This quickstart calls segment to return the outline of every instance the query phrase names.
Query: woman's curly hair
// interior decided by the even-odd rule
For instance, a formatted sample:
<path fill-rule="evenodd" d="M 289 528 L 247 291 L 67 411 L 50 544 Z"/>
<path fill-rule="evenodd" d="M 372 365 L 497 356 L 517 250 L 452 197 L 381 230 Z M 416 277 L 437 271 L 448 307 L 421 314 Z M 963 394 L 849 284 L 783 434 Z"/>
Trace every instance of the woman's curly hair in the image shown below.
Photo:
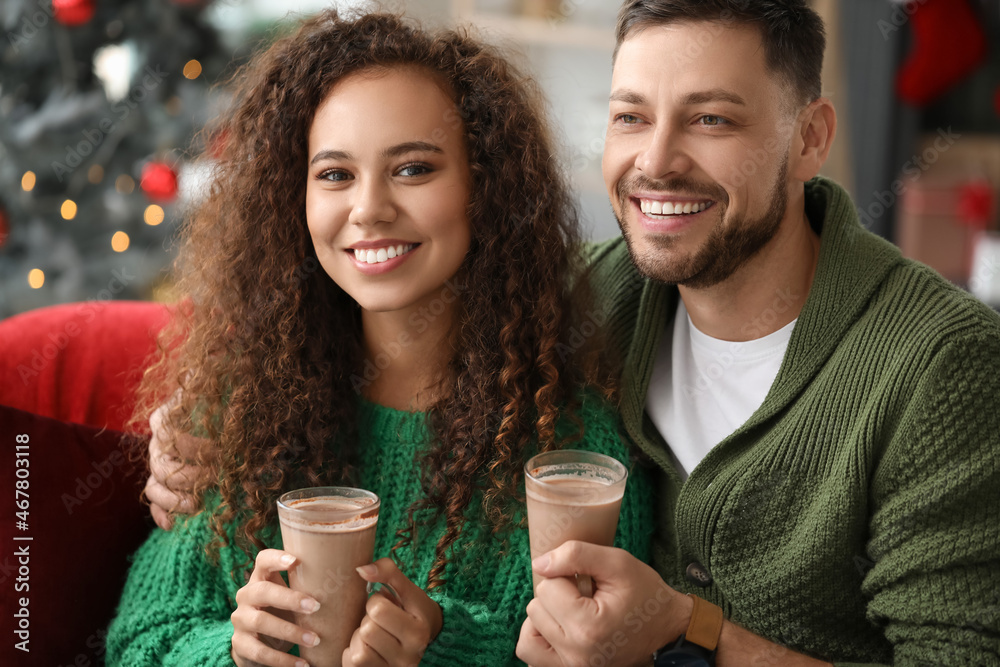
<path fill-rule="evenodd" d="M 233 112 L 220 124 L 226 138 L 209 197 L 183 226 L 181 251 L 175 267 L 184 305 L 161 343 L 162 356 L 146 375 L 137 421 L 172 394 L 175 398 L 167 418 L 176 431 L 205 435 L 214 445 L 202 457 L 215 471 L 222 503 L 212 518 L 219 544 L 226 541 L 225 524 L 237 522 L 236 542 L 247 553 L 263 546 L 261 531 L 276 523 L 276 498 L 297 487 L 351 483 L 356 477 L 357 381 L 365 360 L 361 342 L 359 307 L 320 267 L 306 224 L 307 137 L 316 109 L 339 80 L 361 70 L 402 66 L 422 68 L 445 84 L 457 106 L 453 122 L 463 127 L 471 174 L 471 246 L 456 279 L 462 290 L 447 385 L 429 410 L 432 447 L 421 463 L 424 498 L 410 506 L 409 526 L 399 530 L 397 548 L 409 540 L 418 517 L 443 516 L 447 527 L 438 544 L 428 586 L 439 586 L 469 508 L 481 495 L 482 516 L 497 533 L 511 523 L 527 453 L 557 447 L 556 424 L 561 412 L 578 408 L 580 388 L 591 385 L 612 398 L 613 375 L 601 361 L 596 336 L 582 336 L 572 314 L 586 312 L 585 280 L 580 279 L 578 224 L 574 206 L 553 152 L 540 95 L 531 81 L 496 51 L 461 31 L 425 32 L 396 15 L 379 13 L 350 18 L 330 9 L 305 21 L 295 34 L 279 40 L 237 74 Z"/>

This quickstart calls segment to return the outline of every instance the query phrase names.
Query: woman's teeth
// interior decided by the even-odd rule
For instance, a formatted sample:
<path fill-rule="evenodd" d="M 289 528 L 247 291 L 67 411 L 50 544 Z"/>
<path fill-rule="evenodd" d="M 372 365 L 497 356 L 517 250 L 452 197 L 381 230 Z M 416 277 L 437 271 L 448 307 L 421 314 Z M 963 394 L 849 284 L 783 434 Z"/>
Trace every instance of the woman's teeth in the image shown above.
<path fill-rule="evenodd" d="M 354 249 L 354 253 L 356 260 L 370 264 L 382 263 L 390 259 L 410 252 L 418 244 L 401 244 L 401 245 L 382 247 L 384 248 Z"/>
<path fill-rule="evenodd" d="M 712 201 L 696 202 L 669 202 L 654 200 L 648 200 L 640 199 L 640 208 L 643 213 L 649 215 L 673 215 L 698 213 L 706 209 L 711 205 Z"/>

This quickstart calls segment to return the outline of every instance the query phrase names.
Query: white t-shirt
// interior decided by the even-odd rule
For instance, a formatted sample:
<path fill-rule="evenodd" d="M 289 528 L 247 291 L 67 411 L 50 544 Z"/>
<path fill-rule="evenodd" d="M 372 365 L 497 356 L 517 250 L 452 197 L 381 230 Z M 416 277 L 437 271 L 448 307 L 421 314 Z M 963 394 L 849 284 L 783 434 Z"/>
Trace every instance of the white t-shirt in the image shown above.
<path fill-rule="evenodd" d="M 646 400 L 646 412 L 669 445 L 681 476 L 684 480 L 712 448 L 746 422 L 763 402 L 778 373 L 796 321 L 762 338 L 745 342 L 724 341 L 705 335 L 692 324 L 682 299 L 678 299 L 678 307 L 673 326 L 673 335 L 663 335 L 657 354 Z"/>

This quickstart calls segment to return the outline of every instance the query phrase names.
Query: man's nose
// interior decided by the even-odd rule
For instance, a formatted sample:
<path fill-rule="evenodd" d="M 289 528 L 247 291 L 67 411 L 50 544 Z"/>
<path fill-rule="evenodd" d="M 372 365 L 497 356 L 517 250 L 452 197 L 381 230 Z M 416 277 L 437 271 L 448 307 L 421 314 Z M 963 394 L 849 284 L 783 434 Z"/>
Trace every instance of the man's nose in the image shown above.
<path fill-rule="evenodd" d="M 691 160 L 678 130 L 662 124 L 649 137 L 649 143 L 637 154 L 635 167 L 650 179 L 663 180 L 689 171 L 691 167 Z"/>

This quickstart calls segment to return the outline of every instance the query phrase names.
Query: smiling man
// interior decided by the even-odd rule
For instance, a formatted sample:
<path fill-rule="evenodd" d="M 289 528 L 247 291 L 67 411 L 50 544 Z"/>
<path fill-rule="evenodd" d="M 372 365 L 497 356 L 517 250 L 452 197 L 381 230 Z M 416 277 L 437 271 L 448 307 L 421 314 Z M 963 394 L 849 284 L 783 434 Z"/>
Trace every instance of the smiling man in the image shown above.
<path fill-rule="evenodd" d="M 604 301 L 609 333 L 625 360 L 621 410 L 626 431 L 658 478 L 658 523 L 652 568 L 619 550 L 571 542 L 536 560 L 534 570 L 542 576 L 518 645 L 518 656 L 533 666 L 647 664 L 666 665 L 1000 665 L 1000 317 L 861 227 L 848 195 L 834 182 L 817 177 L 836 133 L 836 110 L 819 92 L 825 38 L 821 19 L 800 0 L 627 0 L 620 11 L 603 169 L 609 196 L 624 237 L 593 248 L 593 283 Z M 581 597 L 571 577 L 578 572 L 595 578 L 594 598 Z"/>

